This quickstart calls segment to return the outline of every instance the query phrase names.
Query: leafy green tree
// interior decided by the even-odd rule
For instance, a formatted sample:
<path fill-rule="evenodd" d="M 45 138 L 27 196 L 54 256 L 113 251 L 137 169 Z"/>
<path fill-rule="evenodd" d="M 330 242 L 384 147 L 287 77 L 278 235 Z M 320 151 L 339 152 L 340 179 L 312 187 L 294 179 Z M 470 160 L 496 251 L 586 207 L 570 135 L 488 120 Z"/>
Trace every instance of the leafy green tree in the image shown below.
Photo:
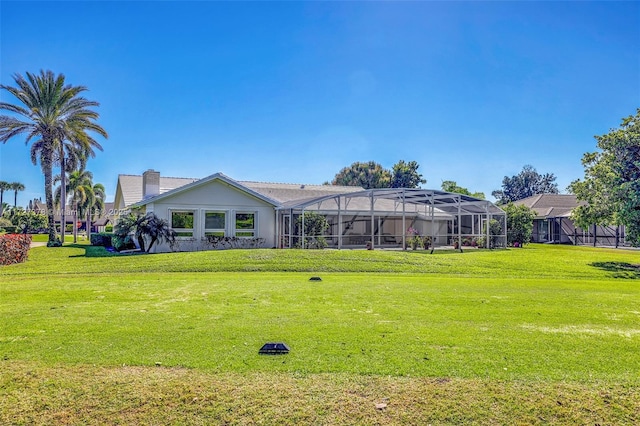
<path fill-rule="evenodd" d="M 14 182 L 9 184 L 10 188 L 10 189 L 14 191 L 14 207 L 17 207 L 17 197 L 18 191 L 24 191 L 25 189 L 25 185 L 19 182 Z M 0 214 L 1 216 L 1 211 Z"/>
<path fill-rule="evenodd" d="M 14 212 L 12 216 L 12 223 L 25 234 L 41 229 L 46 228 L 47 224 L 47 219 L 46 215 L 40 214 L 35 212 L 31 210 L 25 210 L 21 208 L 14 208 Z"/>
<path fill-rule="evenodd" d="M 62 188 L 66 187 L 64 175 L 66 171 L 65 160 L 69 151 L 69 144 L 78 150 L 90 154 L 93 148 L 103 149 L 86 131 L 94 132 L 106 138 L 108 133 L 95 122 L 100 114 L 88 108 L 99 106 L 98 102 L 90 101 L 79 95 L 88 89 L 83 86 L 65 85 L 65 78 L 63 74 L 56 75 L 51 71 L 41 71 L 39 75 L 26 72 L 26 78 L 18 74 L 14 75 L 16 87 L 0 84 L 0 88 L 5 90 L 18 100 L 18 105 L 0 101 L 0 110 L 5 110 L 14 115 L 0 115 L 0 142 L 5 143 L 12 138 L 19 135 L 26 135 L 26 144 L 32 142 L 31 159 L 35 165 L 39 160 L 44 176 L 44 181 L 50 246 L 57 240 L 54 221 L 53 183 L 53 166 L 58 163 L 61 167 Z M 62 200 L 66 198 L 63 193 Z"/>
<path fill-rule="evenodd" d="M 304 215 L 298 216 L 296 223 L 297 231 L 295 232 L 299 233 L 303 225 L 303 216 L 304 219 L 305 248 L 317 248 L 321 249 L 327 247 L 327 242 L 323 235 L 325 231 L 329 228 L 329 224 L 325 216 L 311 211 L 305 211 Z"/>
<path fill-rule="evenodd" d="M 635 246 L 640 246 L 640 108 L 637 108 L 635 116 L 631 115 L 623 119 L 620 127 L 600 136 L 595 136 L 599 151 L 585 153 L 582 159 L 582 163 L 585 169 L 585 176 L 583 180 L 577 180 L 571 183 L 568 189 L 587 204 L 573 210 L 572 218 L 578 226 L 584 229 L 593 224 L 599 225 L 624 224 L 627 230 L 627 239 Z"/>
<path fill-rule="evenodd" d="M 559 193 L 555 175 L 551 173 L 540 175 L 532 165 L 525 165 L 520 173 L 511 177 L 504 176 L 502 183 L 502 189 L 493 191 L 492 196 L 496 198 L 498 204 L 504 204 L 522 199 L 539 194 L 555 194 Z"/>
<path fill-rule="evenodd" d="M 420 167 L 416 161 L 405 162 L 404 160 L 401 160 L 393 166 L 392 171 L 391 188 L 419 188 L 421 184 L 425 184 L 427 182 L 417 170 Z"/>
<path fill-rule="evenodd" d="M 476 192 L 472 193 L 466 188 L 458 186 L 456 181 L 443 181 L 441 187 L 443 191 L 460 194 L 465 195 L 484 200 L 486 198 L 484 192 Z"/>
<path fill-rule="evenodd" d="M 355 162 L 348 167 L 343 168 L 334 178 L 332 182 L 333 185 L 356 186 L 360 186 L 366 189 L 379 188 L 387 188 L 391 186 L 392 175 L 390 171 L 384 168 L 379 164 L 373 161 L 367 162 Z"/>
<path fill-rule="evenodd" d="M 5 181 L 0 181 L 0 217 L 2 216 L 4 205 L 3 198 L 4 192 L 10 190 L 11 188 L 10 183 Z"/>
<path fill-rule="evenodd" d="M 521 246 L 530 242 L 533 230 L 533 221 L 536 215 L 534 211 L 523 205 L 516 205 L 512 203 L 509 203 L 501 207 L 507 214 L 507 244 L 512 245 L 516 243 Z"/>

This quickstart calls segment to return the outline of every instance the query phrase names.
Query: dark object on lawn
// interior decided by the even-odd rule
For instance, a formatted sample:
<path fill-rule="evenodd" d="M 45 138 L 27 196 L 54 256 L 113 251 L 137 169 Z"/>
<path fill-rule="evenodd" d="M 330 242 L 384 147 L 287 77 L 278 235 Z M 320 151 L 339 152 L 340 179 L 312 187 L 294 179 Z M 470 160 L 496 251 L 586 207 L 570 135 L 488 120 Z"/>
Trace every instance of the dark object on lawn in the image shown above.
<path fill-rule="evenodd" d="M 310 278 L 309 281 L 322 281 L 321 277 L 314 276 Z"/>
<path fill-rule="evenodd" d="M 273 342 L 269 343 L 265 343 L 259 351 L 259 354 L 276 355 L 285 354 L 289 354 L 290 349 L 285 343 L 279 342 Z"/>

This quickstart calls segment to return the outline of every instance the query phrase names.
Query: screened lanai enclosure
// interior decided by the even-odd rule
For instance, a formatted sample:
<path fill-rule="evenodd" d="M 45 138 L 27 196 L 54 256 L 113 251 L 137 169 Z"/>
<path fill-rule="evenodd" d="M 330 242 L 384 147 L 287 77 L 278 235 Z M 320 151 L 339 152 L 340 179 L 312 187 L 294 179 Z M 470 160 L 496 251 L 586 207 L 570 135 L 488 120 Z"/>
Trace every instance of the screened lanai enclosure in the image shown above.
<path fill-rule="evenodd" d="M 294 201 L 277 208 L 276 233 L 280 248 L 306 248 L 323 247 L 340 249 L 345 248 L 407 248 L 420 241 L 420 246 L 431 249 L 445 247 L 462 249 L 466 247 L 484 247 L 493 248 L 506 247 L 506 213 L 491 202 L 464 195 L 435 190 L 386 188 L 369 190 Z M 305 221 L 312 221 L 317 214 L 327 219 L 328 228 L 316 236 Z"/>

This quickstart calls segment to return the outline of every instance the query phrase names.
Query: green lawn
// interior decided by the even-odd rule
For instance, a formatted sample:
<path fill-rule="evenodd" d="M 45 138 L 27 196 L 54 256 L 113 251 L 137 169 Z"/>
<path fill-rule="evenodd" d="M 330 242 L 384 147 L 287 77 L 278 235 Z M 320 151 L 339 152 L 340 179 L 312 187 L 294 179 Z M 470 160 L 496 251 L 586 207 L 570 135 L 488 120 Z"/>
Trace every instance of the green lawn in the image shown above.
<path fill-rule="evenodd" d="M 102 249 L 70 244 L 60 249 L 34 248 L 25 264 L 0 267 L 2 329 L 0 333 L 0 424 L 93 424 L 116 423 L 195 424 L 227 423 L 344 424 L 507 424 L 632 424 L 640 422 L 640 251 L 537 245 L 514 250 L 453 252 L 345 251 L 248 250 L 100 257 L 108 254 Z M 256 352 L 267 341 L 286 341 L 292 352 L 284 356 L 261 356 Z M 386 403 L 386 409 L 375 409 L 375 403 Z M 310 276 L 320 276 L 323 281 L 309 281 Z"/>

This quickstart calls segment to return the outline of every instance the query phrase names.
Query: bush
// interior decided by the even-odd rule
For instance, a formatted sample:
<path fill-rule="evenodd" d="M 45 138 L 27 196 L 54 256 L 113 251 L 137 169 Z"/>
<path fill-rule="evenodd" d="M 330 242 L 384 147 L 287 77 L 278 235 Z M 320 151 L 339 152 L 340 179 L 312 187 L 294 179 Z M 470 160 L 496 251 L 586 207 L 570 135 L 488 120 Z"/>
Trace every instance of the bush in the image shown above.
<path fill-rule="evenodd" d="M 0 235 L 0 265 L 7 265 L 21 263 L 26 261 L 31 241 L 31 235 Z"/>
<path fill-rule="evenodd" d="M 18 228 L 16 226 L 10 225 L 12 226 L 3 226 L 2 228 L 5 232 L 9 234 L 13 234 L 17 232 Z"/>
<path fill-rule="evenodd" d="M 135 244 L 133 240 L 129 235 L 122 237 L 117 235 L 113 235 L 111 240 L 112 242 L 112 246 L 118 251 L 131 250 L 136 248 Z"/>
<path fill-rule="evenodd" d="M 113 234 L 104 232 L 99 233 L 91 234 L 91 245 L 95 246 L 112 247 L 112 240 Z"/>
<path fill-rule="evenodd" d="M 105 226 L 105 232 L 108 233 L 113 233 L 113 225 L 110 224 Z"/>

